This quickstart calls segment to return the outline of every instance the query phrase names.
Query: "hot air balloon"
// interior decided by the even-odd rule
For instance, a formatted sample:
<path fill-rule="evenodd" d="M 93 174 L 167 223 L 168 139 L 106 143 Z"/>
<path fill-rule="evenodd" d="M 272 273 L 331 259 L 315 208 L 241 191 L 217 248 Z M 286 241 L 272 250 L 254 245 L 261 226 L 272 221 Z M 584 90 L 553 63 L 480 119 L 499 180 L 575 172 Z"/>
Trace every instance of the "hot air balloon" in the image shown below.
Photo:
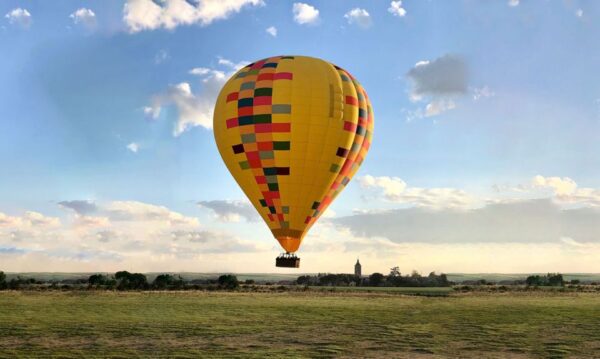
<path fill-rule="evenodd" d="M 366 92 L 357 80 L 345 70 L 324 60 L 303 56 L 274 56 L 247 65 L 232 76 L 223 87 L 217 100 L 214 112 L 214 134 L 218 149 L 229 171 L 263 219 L 285 252 L 276 259 L 276 267 L 299 267 L 299 258 L 295 255 L 308 231 L 349 182 L 363 162 L 371 144 L 374 123 L 373 112 Z"/>

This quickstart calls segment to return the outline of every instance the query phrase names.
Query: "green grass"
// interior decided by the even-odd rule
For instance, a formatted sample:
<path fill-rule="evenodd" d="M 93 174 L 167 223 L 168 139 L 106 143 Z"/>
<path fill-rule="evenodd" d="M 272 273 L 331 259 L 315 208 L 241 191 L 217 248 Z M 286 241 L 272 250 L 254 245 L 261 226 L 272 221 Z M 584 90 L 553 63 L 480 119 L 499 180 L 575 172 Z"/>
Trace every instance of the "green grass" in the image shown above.
<path fill-rule="evenodd" d="M 450 294 L 454 291 L 452 287 L 354 287 L 350 286 L 346 287 L 311 286 L 310 289 L 312 290 L 324 292 L 363 292 L 384 293 L 405 294 L 409 295 L 432 296 L 446 296 Z"/>
<path fill-rule="evenodd" d="M 463 357 L 504 358 L 597 357 L 600 352 L 600 295 L 584 293 L 551 293 L 453 294 L 447 297 L 421 297 L 385 293 L 308 291 L 273 293 L 173 292 L 120 293 L 106 292 L 0 292 L 0 357 L 20 358 L 43 357 L 209 357 L 292 357 L 395 357 L 406 358 Z"/>

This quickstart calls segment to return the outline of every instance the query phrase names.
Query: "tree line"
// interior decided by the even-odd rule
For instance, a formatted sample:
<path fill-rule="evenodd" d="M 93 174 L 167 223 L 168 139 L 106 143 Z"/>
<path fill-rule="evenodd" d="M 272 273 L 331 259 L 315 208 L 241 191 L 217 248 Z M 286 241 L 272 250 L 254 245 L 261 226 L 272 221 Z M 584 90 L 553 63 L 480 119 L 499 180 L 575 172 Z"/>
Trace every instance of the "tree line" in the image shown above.
<path fill-rule="evenodd" d="M 42 281 L 32 278 L 14 277 L 8 280 L 4 272 L 0 271 L 0 290 L 12 289 L 10 290 L 42 288 L 61 289 L 77 289 L 134 290 L 186 290 L 190 289 L 209 290 L 227 290 L 238 289 L 242 283 L 247 289 L 255 284 L 254 280 L 249 279 L 241 283 L 234 274 L 227 274 L 211 279 L 195 279 L 187 281 L 178 275 L 168 274 L 159 274 L 150 282 L 146 275 L 141 273 L 131 273 L 127 271 L 119 271 L 113 274 L 93 274 L 87 278 L 69 279 L 58 281 Z M 446 274 L 437 274 L 433 271 L 427 276 L 423 276 L 415 271 L 408 275 L 402 275 L 397 267 L 393 267 L 387 275 L 380 273 L 374 273 L 367 277 L 361 277 L 350 274 L 336 274 L 320 273 L 316 275 L 300 275 L 295 282 L 282 281 L 277 284 L 295 284 L 305 286 L 354 286 L 377 287 L 447 287 L 457 284 L 448 280 Z M 575 285 L 580 284 L 580 280 L 565 281 L 561 273 L 549 273 L 545 275 L 530 275 L 526 279 L 514 281 L 513 285 L 525 285 L 529 287 L 536 287 L 549 286 L 562 287 L 566 284 Z M 467 284 L 479 286 L 490 285 L 495 283 L 482 280 L 460 282 L 463 286 Z M 268 286 L 273 283 L 265 282 Z"/>
<path fill-rule="evenodd" d="M 527 286 L 564 286 L 565 282 L 561 273 L 549 273 L 545 276 L 535 275 L 531 275 L 526 278 L 525 282 Z M 574 283 L 573 280 L 570 284 L 578 284 L 580 282 Z"/>
<path fill-rule="evenodd" d="M 208 279 L 185 281 L 181 276 L 169 274 L 161 274 L 155 277 L 153 281 L 148 281 L 147 276 L 141 273 L 131 273 L 127 271 L 119 271 L 111 275 L 103 274 L 95 274 L 91 275 L 86 279 L 79 279 L 66 281 L 62 281 L 62 287 L 67 288 L 74 285 L 79 286 L 85 286 L 89 289 L 122 290 L 174 290 L 197 289 L 239 289 L 240 283 L 235 275 L 229 274 L 222 275 L 215 279 Z M 45 282 L 37 280 L 33 278 L 26 278 L 18 277 L 7 280 L 5 273 L 0 270 L 0 290 L 10 289 L 15 290 L 29 288 L 38 285 L 48 285 L 52 288 L 60 288 L 57 282 Z M 246 280 L 244 284 L 254 284 L 253 280 Z"/>
<path fill-rule="evenodd" d="M 448 280 L 446 274 L 437 274 L 433 271 L 427 276 L 423 276 L 414 270 L 410 275 L 402 275 L 399 270 L 399 267 L 392 267 L 388 275 L 380 273 L 374 273 L 367 277 L 361 277 L 349 274 L 319 274 L 315 276 L 305 275 L 298 277 L 296 282 L 300 285 L 329 286 L 356 286 L 379 287 L 448 287 L 454 284 Z"/>

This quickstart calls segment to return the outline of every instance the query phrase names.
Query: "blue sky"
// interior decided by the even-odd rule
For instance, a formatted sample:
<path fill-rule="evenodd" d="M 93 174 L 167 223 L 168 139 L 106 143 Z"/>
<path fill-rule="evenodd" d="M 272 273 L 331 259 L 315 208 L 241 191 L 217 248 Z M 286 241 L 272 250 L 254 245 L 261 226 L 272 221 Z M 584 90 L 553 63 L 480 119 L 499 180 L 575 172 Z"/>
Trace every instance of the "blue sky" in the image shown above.
<path fill-rule="evenodd" d="M 306 271 L 344 271 L 358 255 L 380 272 L 396 264 L 405 269 L 453 271 L 599 271 L 600 237 L 595 221 L 600 219 L 600 85 L 596 75 L 600 57 L 600 6 L 593 2 L 552 0 L 542 3 L 523 1 L 313 1 L 309 2 L 242 0 L 192 2 L 136 0 L 132 1 L 3 1 L 0 5 L 0 155 L 4 175 L 0 177 L 0 251 L 5 270 L 109 270 L 128 267 L 137 270 L 245 270 L 232 264 L 237 259 L 257 257 L 255 271 L 272 271 L 272 258 L 279 250 L 265 226 L 253 217 L 242 194 L 222 163 L 213 140 L 209 118 L 216 91 L 239 64 L 278 54 L 297 54 L 320 57 L 345 68 L 361 81 L 371 98 L 376 118 L 373 146 L 357 177 L 305 241 Z M 464 225 L 447 236 L 417 230 L 398 236 L 376 230 L 384 223 L 433 221 L 446 215 Z M 488 241 L 485 232 L 500 224 L 510 226 L 521 218 L 531 224 Z M 529 245 L 546 254 L 545 260 L 526 257 Z M 496 219 L 485 228 L 467 213 Z M 539 228 L 557 221 L 563 224 L 552 232 L 539 232 Z M 94 211 L 81 212 L 83 202 L 94 205 Z M 456 89 L 447 92 L 440 83 Z M 480 254 L 465 258 L 465 252 Z"/>

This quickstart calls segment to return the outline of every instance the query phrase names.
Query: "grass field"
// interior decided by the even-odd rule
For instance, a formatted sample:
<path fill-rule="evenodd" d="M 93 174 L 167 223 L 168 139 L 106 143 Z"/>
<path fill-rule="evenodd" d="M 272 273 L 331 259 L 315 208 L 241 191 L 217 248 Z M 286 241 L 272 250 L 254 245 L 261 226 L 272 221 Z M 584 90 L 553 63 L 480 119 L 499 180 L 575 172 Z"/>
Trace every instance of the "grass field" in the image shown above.
<path fill-rule="evenodd" d="M 447 296 L 455 290 L 451 287 L 350 287 L 338 287 L 316 286 L 310 286 L 311 290 L 321 292 L 357 292 L 380 293 L 405 294 L 409 295 L 432 296 Z"/>
<path fill-rule="evenodd" d="M 600 352 L 600 295 L 581 293 L 549 293 L 453 294 L 447 297 L 420 297 L 386 293 L 308 291 L 304 292 L 258 293 L 191 292 L 0 292 L 0 357 L 159 357 L 375 357 L 427 358 L 440 357 L 597 357 Z"/>

